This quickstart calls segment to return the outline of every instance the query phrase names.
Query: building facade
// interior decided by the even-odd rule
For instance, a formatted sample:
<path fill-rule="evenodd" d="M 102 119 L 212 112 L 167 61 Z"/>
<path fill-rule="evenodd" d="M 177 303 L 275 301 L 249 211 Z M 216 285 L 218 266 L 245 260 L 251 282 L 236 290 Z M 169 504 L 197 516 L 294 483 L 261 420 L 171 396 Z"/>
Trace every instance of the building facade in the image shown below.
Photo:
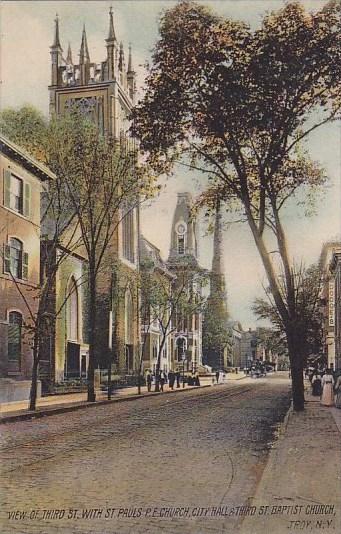
<path fill-rule="evenodd" d="M 170 309 L 172 302 L 172 285 L 175 280 L 175 275 L 170 272 L 166 264 L 161 257 L 160 250 L 141 235 L 140 242 L 140 258 L 141 288 L 140 292 L 141 310 L 141 353 L 142 361 L 141 369 L 142 375 L 148 368 L 154 375 L 158 365 L 158 357 L 160 350 L 159 370 L 167 373 L 174 368 L 174 364 L 172 348 L 174 342 L 170 322 Z"/>
<path fill-rule="evenodd" d="M 176 206 L 172 221 L 170 250 L 167 265 L 168 269 L 175 275 L 174 291 L 178 291 L 186 276 L 187 290 L 192 293 L 193 299 L 200 301 L 202 292 L 202 284 L 200 278 L 204 271 L 200 266 L 198 260 L 198 227 L 195 217 L 191 214 L 192 198 L 189 192 L 178 193 Z M 188 371 L 196 372 L 202 369 L 202 325 L 203 317 L 202 310 L 198 304 L 197 310 L 193 305 L 193 313 L 183 314 L 180 309 L 174 319 L 172 327 L 174 331 L 172 342 L 172 348 L 173 370 L 184 368 Z"/>
<path fill-rule="evenodd" d="M 331 275 L 330 282 L 333 282 L 333 315 L 334 339 L 333 337 L 334 345 L 334 362 L 328 361 L 328 366 L 331 366 L 332 362 L 334 369 L 341 370 L 341 249 L 337 249 L 339 250 L 334 252 L 332 257 L 329 270 Z M 332 310 L 329 308 L 331 315 Z"/>
<path fill-rule="evenodd" d="M 2 400 L 19 400 L 28 398 L 32 365 L 32 334 L 34 330 L 34 321 L 38 308 L 40 265 L 40 197 L 45 183 L 54 178 L 52 173 L 44 166 L 36 161 L 28 154 L 9 140 L 0 137 L 1 155 L 0 208 L 0 233 L 1 259 L 0 282 L 0 368 Z"/>
<path fill-rule="evenodd" d="M 334 262 L 337 257 L 337 253 L 341 253 L 341 243 L 332 241 L 325 243 L 322 248 L 319 263 L 321 271 L 322 281 L 320 300 L 323 319 L 323 354 L 326 364 L 334 366 L 336 365 L 335 325 L 336 315 L 335 297 L 336 283 L 336 272 L 330 265 L 338 265 Z"/>

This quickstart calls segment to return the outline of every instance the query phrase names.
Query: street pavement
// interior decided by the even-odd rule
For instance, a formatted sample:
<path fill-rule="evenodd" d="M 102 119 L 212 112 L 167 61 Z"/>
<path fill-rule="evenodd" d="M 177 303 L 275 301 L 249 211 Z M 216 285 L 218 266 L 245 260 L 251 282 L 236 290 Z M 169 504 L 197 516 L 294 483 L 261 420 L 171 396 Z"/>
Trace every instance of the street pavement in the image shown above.
<path fill-rule="evenodd" d="M 311 396 L 309 382 L 306 381 L 305 411 L 296 413 L 290 410 L 278 440 L 274 444 L 265 470 L 252 502 L 255 511 L 254 515 L 246 517 L 242 526 L 241 534 L 289 534 L 302 531 L 311 534 L 337 534 L 341 532 L 341 409 L 321 406 L 319 398 Z"/>
<path fill-rule="evenodd" d="M 248 379 L 174 394 L 149 396 L 138 401 L 114 403 L 33 420 L 15 422 L 1 426 L 1 474 L 2 502 L 0 516 L 2 534 L 143 534 L 188 534 L 237 533 L 246 513 L 256 491 L 281 423 L 290 405 L 290 384 L 288 379 L 276 375 L 257 380 Z"/>

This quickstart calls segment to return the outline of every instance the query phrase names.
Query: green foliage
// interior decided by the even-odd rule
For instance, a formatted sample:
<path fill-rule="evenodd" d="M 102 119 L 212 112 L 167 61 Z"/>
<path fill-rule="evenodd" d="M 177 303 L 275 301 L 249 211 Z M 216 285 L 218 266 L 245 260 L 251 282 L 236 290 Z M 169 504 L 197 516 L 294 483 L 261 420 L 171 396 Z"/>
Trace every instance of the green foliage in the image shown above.
<path fill-rule="evenodd" d="M 323 315 L 320 306 L 320 298 L 322 283 L 322 274 L 320 269 L 317 265 L 313 265 L 308 268 L 301 266 L 296 268 L 292 275 L 296 280 L 296 316 L 295 320 L 298 339 L 297 348 L 304 360 L 311 354 L 318 354 L 322 352 L 323 342 Z M 270 321 L 275 331 L 269 336 L 267 336 L 267 342 L 277 347 L 277 350 L 286 347 L 286 327 L 276 307 L 270 292 L 267 293 L 268 300 L 260 299 L 256 299 L 253 306 L 253 310 L 260 319 L 264 319 Z M 283 287 L 283 297 L 285 292 Z"/>
<path fill-rule="evenodd" d="M 37 159 L 44 161 L 44 147 L 46 140 L 46 135 L 48 127 L 48 122 L 41 112 L 28 104 L 19 109 L 7 108 L 0 112 L 0 130 L 3 135 L 16 144 L 23 148 Z"/>

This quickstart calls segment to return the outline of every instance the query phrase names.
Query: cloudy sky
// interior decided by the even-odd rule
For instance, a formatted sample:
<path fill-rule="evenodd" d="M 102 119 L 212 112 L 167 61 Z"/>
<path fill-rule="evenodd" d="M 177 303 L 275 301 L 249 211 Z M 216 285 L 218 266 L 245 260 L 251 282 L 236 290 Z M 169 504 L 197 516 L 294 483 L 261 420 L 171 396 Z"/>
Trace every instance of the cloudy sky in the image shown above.
<path fill-rule="evenodd" d="M 158 19 L 161 11 L 177 3 L 172 0 L 161 0 L 67 1 L 2 1 L 0 5 L 1 69 L 0 103 L 2 108 L 10 106 L 17 107 L 29 102 L 47 114 L 48 108 L 48 87 L 50 74 L 50 62 L 49 47 L 52 43 L 55 13 L 59 14 L 61 43 L 65 52 L 70 41 L 75 61 L 79 52 L 83 24 L 86 25 L 90 56 L 93 61 L 99 62 L 105 59 L 105 45 L 104 40 L 107 36 L 109 6 L 113 5 L 117 38 L 127 46 L 132 43 L 134 54 L 134 64 L 139 76 L 139 85 L 143 84 L 143 64 L 149 57 L 158 34 Z M 325 166 L 331 181 L 324 198 L 319 204 L 319 214 L 307 220 L 294 205 L 287 210 L 284 220 L 288 233 L 291 253 L 297 259 L 303 258 L 307 264 L 317 260 L 323 242 L 337 238 L 341 227 L 340 220 L 340 129 L 335 125 L 329 125 L 315 132 L 310 138 L 309 147 L 311 154 Z M 249 307 L 256 296 L 262 296 L 262 286 L 265 282 L 264 273 L 247 226 L 234 225 L 226 231 L 224 240 L 225 270 L 230 312 L 233 318 L 241 321 L 244 329 L 257 324 Z M 143 234 L 160 248 L 164 258 L 168 254 L 170 228 L 177 192 L 187 190 L 196 194 L 200 185 L 200 177 L 179 168 L 174 178 L 168 180 L 162 193 L 151 205 L 143 210 L 142 223 Z M 205 0 L 206 4 L 221 15 L 246 21 L 254 28 L 258 26 L 263 14 L 267 11 L 279 8 L 285 3 L 281 0 Z M 209 267 L 211 260 L 211 238 L 203 235 L 201 241 L 200 258 L 203 266 Z M 307 9 L 315 10 L 324 5 L 326 0 L 301 0 Z"/>

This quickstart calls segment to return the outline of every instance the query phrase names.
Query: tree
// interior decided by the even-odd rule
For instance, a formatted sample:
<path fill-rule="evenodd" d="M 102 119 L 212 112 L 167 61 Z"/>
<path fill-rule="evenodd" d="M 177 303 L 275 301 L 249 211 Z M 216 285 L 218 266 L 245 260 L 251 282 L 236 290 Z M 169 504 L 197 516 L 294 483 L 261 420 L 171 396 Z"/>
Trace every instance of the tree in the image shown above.
<path fill-rule="evenodd" d="M 87 281 L 89 296 L 89 355 L 88 378 L 88 402 L 95 402 L 94 372 L 97 365 L 97 331 L 98 327 L 99 283 L 109 292 L 113 264 L 117 258 L 117 236 L 118 226 L 129 213 L 137 207 L 143 198 L 153 193 L 152 180 L 141 171 L 137 164 L 137 154 L 133 143 L 127 139 L 119 143 L 104 137 L 96 126 L 75 112 L 64 117 L 52 118 L 43 130 L 38 129 L 39 152 L 38 157 L 56 174 L 58 185 L 58 192 L 53 201 L 59 210 L 60 220 L 56 220 L 53 205 L 49 206 L 50 218 L 57 230 L 56 240 L 64 246 L 74 242 L 76 236 L 76 243 L 84 251 L 88 266 Z M 14 138 L 20 139 L 21 116 L 26 117 L 26 112 L 18 113 L 17 128 L 9 131 Z M 28 137 L 21 138 L 25 148 L 30 149 L 33 141 Z M 31 110 L 29 114 L 29 125 L 40 114 Z M 7 115 L 15 119 L 16 115 L 12 113 Z M 65 220 L 70 220 L 70 224 L 65 225 Z"/>
<path fill-rule="evenodd" d="M 297 328 L 298 336 L 298 347 L 302 360 L 303 367 L 307 362 L 307 358 L 311 355 L 317 355 L 321 354 L 323 345 L 323 316 L 320 305 L 320 298 L 322 286 L 322 272 L 318 265 L 313 265 L 306 269 L 303 265 L 295 268 L 294 274 L 295 280 L 295 302 L 298 320 Z M 258 317 L 270 321 L 274 329 L 273 335 L 266 336 L 266 343 L 271 347 L 283 347 L 283 340 L 286 341 L 286 333 L 285 326 L 273 299 L 271 292 L 267 291 L 268 300 L 260 299 L 256 299 L 253 308 L 253 310 Z M 284 300 L 286 297 L 286 291 L 282 282 L 281 289 Z M 285 344 L 287 348 L 287 341 Z"/>
<path fill-rule="evenodd" d="M 244 23 L 216 17 L 204 6 L 188 1 L 183 1 L 164 13 L 160 22 L 160 38 L 155 47 L 146 83 L 145 95 L 134 111 L 134 132 L 138 136 L 147 161 L 156 173 L 169 172 L 182 155 L 182 162 L 193 170 L 202 171 L 209 177 L 208 191 L 200 197 L 203 205 L 218 195 L 236 209 L 249 226 L 267 276 L 275 304 L 284 326 L 292 369 L 293 402 L 295 410 L 304 410 L 303 359 L 299 351 L 299 311 L 296 306 L 296 289 L 292 262 L 282 221 L 282 211 L 288 201 L 305 199 L 326 182 L 325 172 L 312 160 L 303 144 L 310 132 L 340 116 L 340 55 L 340 4 L 333 0 L 314 14 L 306 12 L 299 2 L 290 2 L 281 10 L 265 15 L 260 29 L 253 31 Z M 285 279 L 285 299 L 280 286 L 281 269 Z M 274 244 L 278 254 L 279 262 L 273 261 Z"/>
<path fill-rule="evenodd" d="M 218 316 L 218 317 L 211 313 L 210 305 L 206 305 L 204 313 L 203 330 L 203 351 L 204 355 L 215 355 L 219 369 L 223 369 L 225 367 L 224 354 L 227 349 L 229 352 L 232 347 L 232 341 L 231 328 L 228 326 L 227 321 Z"/>
<path fill-rule="evenodd" d="M 66 196 L 69 200 L 71 209 L 79 226 L 82 242 L 85 249 L 88 262 L 89 294 L 89 356 L 88 379 L 88 402 L 95 402 L 94 372 L 97 365 L 97 356 L 96 349 L 98 341 L 97 332 L 98 327 L 99 285 L 108 282 L 105 289 L 109 290 L 113 264 L 117 257 L 117 232 L 119 224 L 138 206 L 142 198 L 152 193 L 153 189 L 149 177 L 143 174 L 137 166 L 137 153 L 133 144 L 128 145 L 128 140 L 122 143 L 103 137 L 95 125 L 85 120 L 80 115 L 71 115 L 52 122 L 49 149 L 49 164 L 63 182 Z"/>
<path fill-rule="evenodd" d="M 0 132 L 19 146 L 24 148 L 36 159 L 44 161 L 44 145 L 46 140 L 46 136 L 48 128 L 48 122 L 42 113 L 32 106 L 26 105 L 18 109 L 8 108 L 2 110 L 0 114 Z"/>

